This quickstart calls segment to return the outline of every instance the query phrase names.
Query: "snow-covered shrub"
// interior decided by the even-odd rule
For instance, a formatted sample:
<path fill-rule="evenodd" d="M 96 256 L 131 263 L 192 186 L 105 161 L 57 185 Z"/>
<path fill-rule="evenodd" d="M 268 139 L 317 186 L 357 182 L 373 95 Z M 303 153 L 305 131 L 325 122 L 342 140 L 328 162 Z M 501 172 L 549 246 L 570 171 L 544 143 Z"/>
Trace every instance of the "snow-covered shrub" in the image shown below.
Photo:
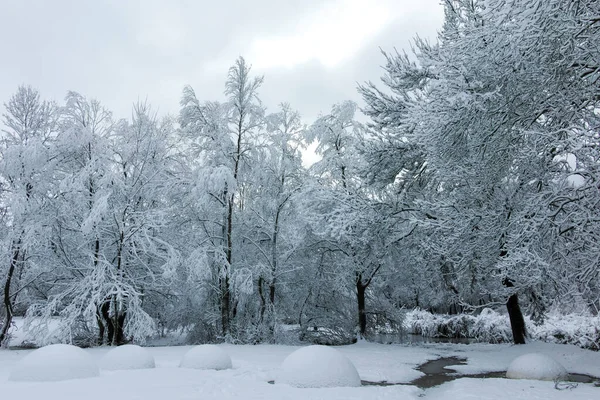
<path fill-rule="evenodd" d="M 98 367 L 91 357 L 83 350 L 75 346 L 63 344 L 54 344 L 33 351 L 20 360 L 9 376 L 9 380 L 16 381 L 55 381 L 93 377 L 99 375 L 99 371 Z"/>
<path fill-rule="evenodd" d="M 436 337 L 438 333 L 438 329 L 437 326 L 440 320 L 439 316 L 423 310 L 415 309 L 406 313 L 403 322 L 403 328 L 408 332 L 412 334 L 425 336 L 426 337 Z"/>
<path fill-rule="evenodd" d="M 185 368 L 223 370 L 232 368 L 232 362 L 230 357 L 226 352 L 216 345 L 205 344 L 194 347 L 184 354 L 179 367 Z"/>
<path fill-rule="evenodd" d="M 474 321 L 469 332 L 469 337 L 474 338 L 479 341 L 490 343 L 506 343 L 512 341 L 512 331 L 508 317 L 500 314 L 492 309 L 487 308 L 482 310 L 478 316 L 473 317 Z"/>
<path fill-rule="evenodd" d="M 529 323 L 528 328 L 531 336 L 537 339 L 549 342 L 565 344 L 573 344 L 580 347 L 593 350 L 600 350 L 600 316 L 578 315 L 572 314 L 564 315 L 554 312 L 552 312 L 547 315 L 543 325 L 537 326 Z"/>
<path fill-rule="evenodd" d="M 112 349 L 103 357 L 100 363 L 101 370 L 119 370 L 142 369 L 155 368 L 155 360 L 151 353 L 146 349 L 136 345 L 123 345 Z"/>
<path fill-rule="evenodd" d="M 304 347 L 291 353 L 284 361 L 276 383 L 282 383 L 297 387 L 307 388 L 334 387 L 340 387 L 344 386 L 353 387 L 361 386 L 361 381 L 358 373 L 355 367 L 350 360 L 336 349 L 329 347 L 317 345 Z"/>
<path fill-rule="evenodd" d="M 466 314 L 461 314 L 452 316 L 441 314 L 433 314 L 419 309 L 408 312 L 406 315 L 403 324 L 404 329 L 411 333 L 429 337 L 452 338 L 478 338 L 473 335 L 477 332 L 481 334 L 478 324 L 477 317 Z"/>
<path fill-rule="evenodd" d="M 508 316 L 491 309 L 485 309 L 478 315 L 461 314 L 453 316 L 442 314 L 434 314 L 422 310 L 416 309 L 406 313 L 402 327 L 408 332 L 428 337 L 471 338 L 481 342 L 494 343 L 507 343 L 512 342 L 512 333 Z M 524 316 L 529 338 L 531 339 L 564 344 L 573 344 L 583 348 L 595 350 L 600 350 L 600 316 L 578 315 L 573 314 L 565 315 L 555 312 L 547 314 L 543 324 L 537 325 L 528 317 Z"/>
<path fill-rule="evenodd" d="M 559 363 L 550 357 L 543 354 L 535 353 L 530 353 L 521 356 L 512 361 L 507 370 L 506 377 L 512 379 L 523 379 L 546 380 L 550 381 L 567 378 L 567 370 Z"/>
<path fill-rule="evenodd" d="M 476 320 L 473 316 L 466 314 L 458 314 L 460 315 L 453 316 L 449 318 L 443 323 L 438 325 L 438 337 L 457 338 L 464 338 L 471 337 L 472 328 L 475 324 Z"/>

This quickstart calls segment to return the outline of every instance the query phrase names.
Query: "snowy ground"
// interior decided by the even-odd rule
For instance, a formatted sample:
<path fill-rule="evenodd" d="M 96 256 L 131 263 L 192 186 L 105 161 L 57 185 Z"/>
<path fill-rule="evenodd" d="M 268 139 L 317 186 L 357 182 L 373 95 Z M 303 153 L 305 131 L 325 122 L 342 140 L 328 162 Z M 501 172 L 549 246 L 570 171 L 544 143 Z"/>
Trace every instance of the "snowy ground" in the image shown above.
<path fill-rule="evenodd" d="M 58 382 L 8 382 L 9 374 L 14 365 L 32 350 L 0 350 L 0 391 L 2 398 L 17 399 L 105 399 L 107 394 L 128 400 L 201 399 L 368 399 L 415 399 L 424 397 L 430 399 L 550 399 L 600 399 L 600 389 L 590 384 L 580 384 L 572 390 L 555 390 L 553 382 L 523 380 L 463 378 L 426 390 L 407 385 L 388 386 L 384 387 L 368 386 L 357 388 L 298 389 L 282 384 L 268 384 L 275 379 L 283 359 L 298 347 L 273 345 L 241 346 L 222 344 L 221 348 L 231 355 L 234 369 L 221 371 L 208 371 L 178 368 L 179 362 L 189 346 L 148 348 L 156 360 L 156 369 L 123 371 L 102 371 L 99 377 Z M 600 353 L 580 349 L 574 346 L 539 343 L 533 343 L 521 346 L 472 344 L 468 345 L 443 344 L 412 346 L 360 343 L 337 348 L 355 363 L 362 380 L 372 381 L 408 382 L 422 375 L 415 367 L 427 360 L 448 356 L 467 358 L 467 365 L 450 367 L 465 373 L 474 373 L 505 370 L 513 359 L 522 354 L 536 352 L 547 354 L 560 362 L 571 372 L 600 376 Z M 85 349 L 98 362 L 109 349 L 105 348 Z"/>

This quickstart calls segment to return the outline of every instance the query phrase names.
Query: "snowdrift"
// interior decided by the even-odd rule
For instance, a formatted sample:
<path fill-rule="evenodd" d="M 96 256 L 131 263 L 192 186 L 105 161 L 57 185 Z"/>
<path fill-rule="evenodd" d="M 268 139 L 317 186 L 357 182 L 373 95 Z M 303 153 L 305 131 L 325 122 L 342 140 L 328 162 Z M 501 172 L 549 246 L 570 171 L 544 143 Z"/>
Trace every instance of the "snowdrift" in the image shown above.
<path fill-rule="evenodd" d="M 287 384 L 291 386 L 302 388 L 340 387 L 344 386 L 353 387 L 357 387 L 361 385 L 361 380 L 355 367 L 349 359 L 337 350 L 330 347 L 318 345 L 314 345 L 299 349 L 290 354 L 283 362 L 280 373 L 276 382 Z"/>
<path fill-rule="evenodd" d="M 155 362 L 154 358 L 147 349 L 141 347 L 136 345 L 123 345 L 112 349 L 103 357 L 100 363 L 101 370 L 121 370 L 142 369 L 155 368 Z"/>
<path fill-rule="evenodd" d="M 509 366 L 506 375 L 507 378 L 514 379 L 526 379 L 551 381 L 559 379 L 565 379 L 567 376 L 567 371 L 562 365 L 550 357 L 546 355 L 538 353 L 529 353 L 516 358 Z"/>
<path fill-rule="evenodd" d="M 226 352 L 216 345 L 210 345 L 206 344 L 193 347 L 183 357 L 179 366 L 185 368 L 202 369 L 223 370 L 232 368 L 232 362 L 230 357 Z"/>
<path fill-rule="evenodd" d="M 16 381 L 57 381 L 93 377 L 99 375 L 99 368 L 90 356 L 83 350 L 75 346 L 63 344 L 55 344 L 40 348 L 30 353 L 18 362 L 18 363 L 10 373 L 9 380 Z"/>

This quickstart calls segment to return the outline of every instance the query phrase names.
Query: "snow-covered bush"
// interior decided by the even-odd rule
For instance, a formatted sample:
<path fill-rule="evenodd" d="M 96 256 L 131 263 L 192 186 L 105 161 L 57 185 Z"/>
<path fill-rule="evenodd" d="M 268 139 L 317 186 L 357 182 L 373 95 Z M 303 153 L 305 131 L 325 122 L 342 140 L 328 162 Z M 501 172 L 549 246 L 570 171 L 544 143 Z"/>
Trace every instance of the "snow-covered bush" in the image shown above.
<path fill-rule="evenodd" d="M 180 364 L 180 367 L 198 369 L 207 369 L 220 370 L 232 368 L 232 362 L 230 357 L 226 352 L 216 345 L 205 344 L 203 345 L 196 346 L 189 350 L 183 357 Z"/>
<path fill-rule="evenodd" d="M 600 316 L 578 315 L 573 314 L 565 315 L 552 312 L 547 315 L 543 324 L 539 326 L 528 324 L 528 328 L 531 336 L 537 339 L 549 342 L 565 344 L 573 344 L 580 347 L 595 350 L 600 350 Z"/>
<path fill-rule="evenodd" d="M 83 350 L 75 346 L 63 344 L 54 344 L 33 351 L 20 360 L 10 374 L 9 379 L 13 381 L 55 381 L 93 377 L 99 375 L 99 371 L 98 367 L 91 357 Z"/>
<path fill-rule="evenodd" d="M 103 357 L 100 363 L 101 370 L 118 370 L 141 369 L 155 368 L 155 362 L 154 358 L 147 349 L 141 347 L 136 345 L 123 345 L 112 349 Z"/>
<path fill-rule="evenodd" d="M 509 366 L 506 375 L 507 378 L 514 379 L 523 379 L 546 380 L 550 381 L 567 378 L 567 370 L 559 363 L 550 357 L 543 354 L 535 353 L 529 353 L 516 358 Z"/>
<path fill-rule="evenodd" d="M 473 320 L 473 325 L 470 327 L 469 336 L 478 340 L 478 341 L 492 343 L 504 343 L 512 341 L 512 331 L 510 326 L 510 322 L 507 316 L 501 314 L 491 309 L 487 308 L 482 310 L 478 316 L 472 316 Z"/>
<path fill-rule="evenodd" d="M 471 338 L 481 342 L 494 343 L 507 343 L 512 341 L 512 333 L 508 316 L 491 309 L 485 309 L 478 315 L 463 314 L 457 315 L 434 314 L 422 310 L 416 309 L 406 313 L 402 327 L 408 332 L 428 337 Z M 573 314 L 565 315 L 555 312 L 550 312 L 546 317 L 543 324 L 537 326 L 529 317 L 525 316 L 525 321 L 530 339 L 566 344 L 573 344 L 583 348 L 595 350 L 600 350 L 600 316 L 578 315 Z"/>
<path fill-rule="evenodd" d="M 510 342 L 512 339 L 512 335 L 509 321 L 507 316 L 502 315 L 491 309 L 484 309 L 479 315 L 461 314 L 452 316 L 443 314 L 433 314 L 426 311 L 416 309 L 407 313 L 403 322 L 404 329 L 410 333 L 430 337 L 453 338 L 472 338 L 482 342 L 499 343 Z"/>
<path fill-rule="evenodd" d="M 356 387 L 361 385 L 361 381 L 358 373 L 355 367 L 350 360 L 336 349 L 329 347 L 317 345 L 304 347 L 291 353 L 283 362 L 280 373 L 277 379 L 277 383 L 281 383 L 288 384 L 292 386 L 305 388 L 336 387 L 348 386 L 349 387 Z"/>
<path fill-rule="evenodd" d="M 439 324 L 440 316 L 420 309 L 414 309 L 414 310 L 407 312 L 403 320 L 403 328 L 408 332 L 412 334 L 425 336 L 426 337 L 437 337 L 438 333 L 437 325 Z"/>

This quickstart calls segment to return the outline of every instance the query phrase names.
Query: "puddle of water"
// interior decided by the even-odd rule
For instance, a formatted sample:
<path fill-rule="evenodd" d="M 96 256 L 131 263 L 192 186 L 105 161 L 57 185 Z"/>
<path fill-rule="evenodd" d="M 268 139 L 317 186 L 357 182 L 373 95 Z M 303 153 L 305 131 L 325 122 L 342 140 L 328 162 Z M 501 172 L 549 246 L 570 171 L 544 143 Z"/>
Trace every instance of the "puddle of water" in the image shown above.
<path fill-rule="evenodd" d="M 600 378 L 584 374 L 570 373 L 568 376 L 566 380 L 570 382 L 583 383 L 593 383 L 597 386 L 599 386 L 600 380 Z"/>
<path fill-rule="evenodd" d="M 466 359 L 455 357 L 445 357 L 434 360 L 431 360 L 419 366 L 417 370 L 424 373 L 425 375 L 410 382 L 410 384 L 418 387 L 424 389 L 430 388 L 456 379 L 456 375 L 451 375 L 457 371 L 446 367 L 454 365 L 466 365 Z"/>
<path fill-rule="evenodd" d="M 463 358 L 453 357 L 443 357 L 441 358 L 428 361 L 421 365 L 416 369 L 421 372 L 428 375 L 433 374 L 446 374 L 456 372 L 454 369 L 450 369 L 445 367 L 456 365 L 467 365 L 467 360 Z"/>

